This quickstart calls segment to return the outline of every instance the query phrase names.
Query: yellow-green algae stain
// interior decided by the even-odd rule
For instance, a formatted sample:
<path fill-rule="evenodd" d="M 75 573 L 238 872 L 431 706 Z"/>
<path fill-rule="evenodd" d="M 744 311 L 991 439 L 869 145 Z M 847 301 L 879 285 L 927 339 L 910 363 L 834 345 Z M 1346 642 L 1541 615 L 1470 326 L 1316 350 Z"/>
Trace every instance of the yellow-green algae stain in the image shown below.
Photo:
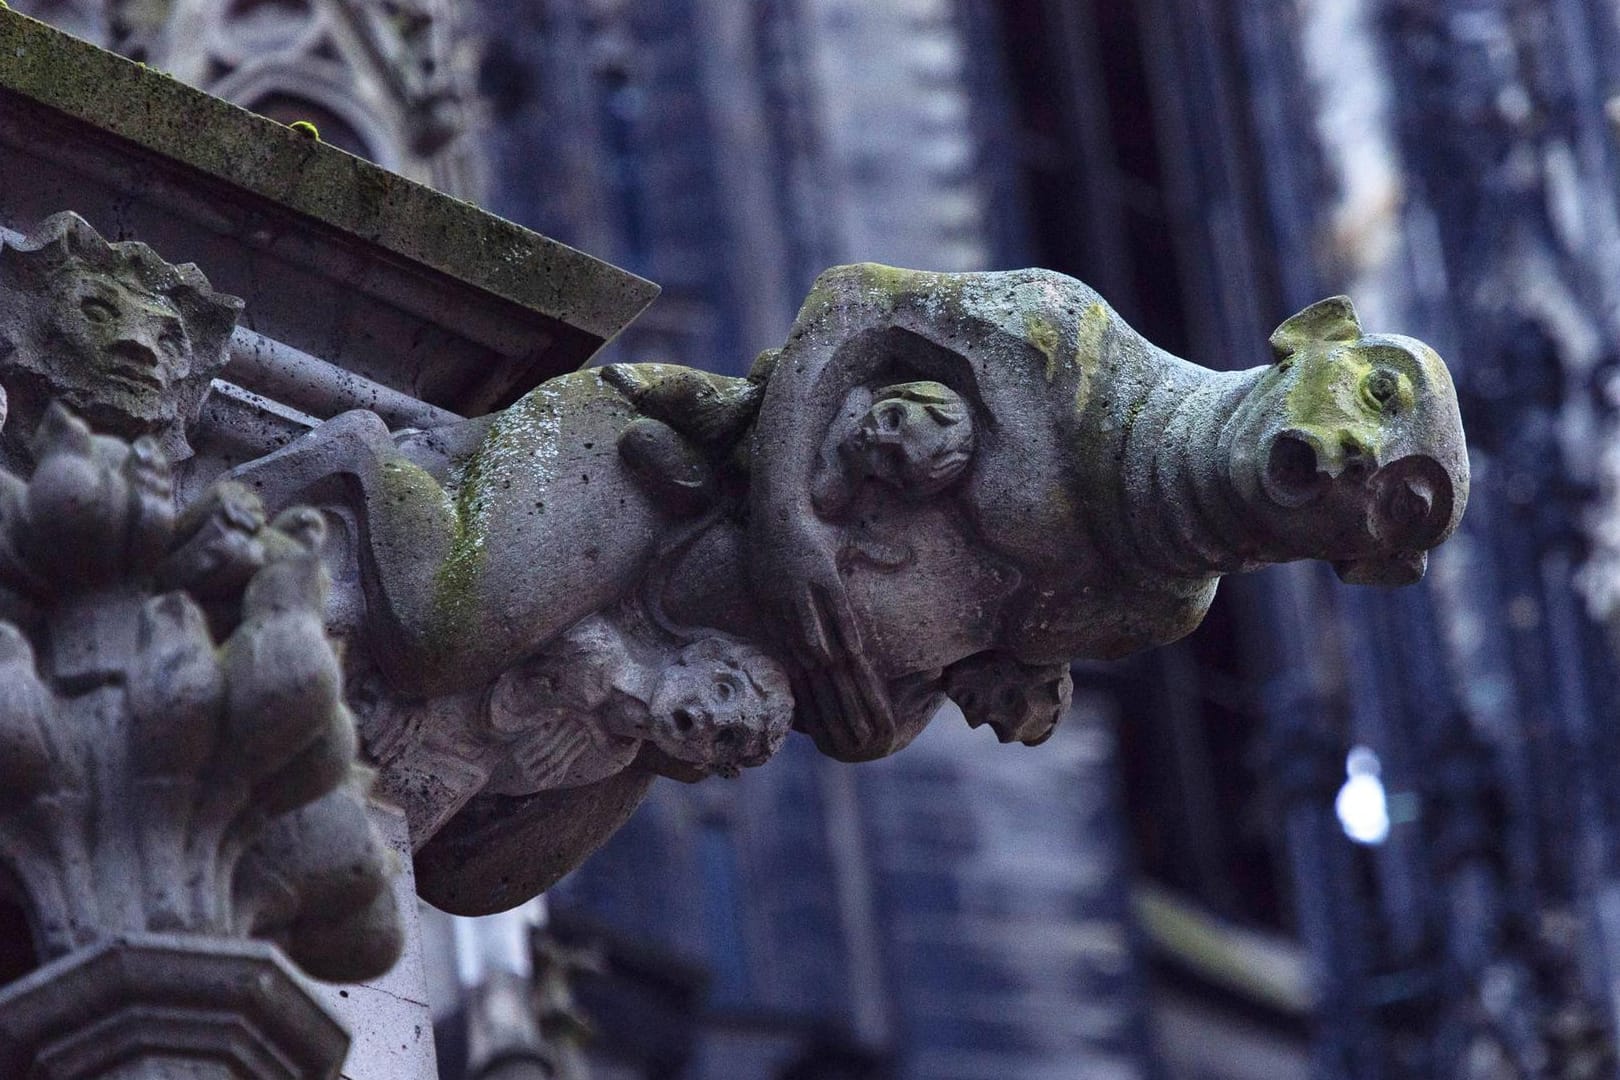
<path fill-rule="evenodd" d="M 559 448 L 560 418 L 570 410 L 570 399 L 588 397 L 600 375 L 593 371 L 557 378 L 531 391 L 499 416 L 474 454 L 466 462 L 454 486 L 453 529 L 447 555 L 436 572 L 431 613 L 432 646 L 445 653 L 456 647 L 456 640 L 470 628 L 482 602 L 480 585 L 487 556 L 486 544 L 493 527 L 491 520 L 500 492 L 508 489 L 523 476 L 535 473 L 548 476 Z"/>
<path fill-rule="evenodd" d="M 1375 454 L 1380 448 L 1386 427 L 1382 417 L 1362 399 L 1362 384 L 1374 365 L 1364 354 L 1352 347 L 1340 347 L 1332 357 L 1300 357 L 1298 381 L 1287 391 L 1286 406 L 1289 421 L 1301 429 L 1320 437 L 1326 446 L 1345 445 L 1346 450 L 1361 449 Z"/>
<path fill-rule="evenodd" d="M 1039 312 L 1026 312 L 1024 317 L 1026 338 L 1045 357 L 1044 374 L 1047 383 L 1052 382 L 1057 375 L 1058 355 L 1061 345 L 1061 329 L 1043 314 Z"/>
<path fill-rule="evenodd" d="M 1089 401 L 1093 374 L 1101 360 L 1105 343 L 1110 327 L 1110 312 L 1104 303 L 1100 301 L 1091 304 L 1081 314 L 1076 324 L 1074 353 L 1077 382 L 1074 398 L 1075 413 L 1082 411 Z"/>
<path fill-rule="evenodd" d="M 905 269 L 874 263 L 862 263 L 833 269 L 818 278 L 801 306 L 795 325 L 796 330 L 807 329 L 835 312 L 853 312 L 864 306 L 893 308 L 903 301 L 927 305 L 933 314 L 944 316 L 961 311 L 963 283 L 960 275 Z"/>
<path fill-rule="evenodd" d="M 436 569 L 424 643 L 434 653 L 440 652 L 466 623 L 471 614 L 478 567 L 467 560 L 464 520 L 458 506 L 431 475 L 415 464 L 403 460 L 384 463 L 381 468 L 380 495 L 395 522 L 391 531 L 430 551 L 443 547 L 445 555 Z M 397 556 L 408 561 L 409 553 L 401 551 Z"/>

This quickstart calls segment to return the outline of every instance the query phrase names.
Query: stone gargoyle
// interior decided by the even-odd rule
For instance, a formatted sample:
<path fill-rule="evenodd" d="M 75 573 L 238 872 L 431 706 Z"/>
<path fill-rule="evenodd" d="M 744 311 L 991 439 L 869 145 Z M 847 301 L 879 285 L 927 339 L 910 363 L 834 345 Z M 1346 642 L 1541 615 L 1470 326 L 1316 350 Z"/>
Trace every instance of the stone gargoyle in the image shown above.
<path fill-rule="evenodd" d="M 782 349 L 763 354 L 746 380 L 653 364 L 587 369 L 543 384 L 503 413 L 432 431 L 391 433 L 370 413 L 348 413 L 235 475 L 274 509 L 297 502 L 325 506 L 335 521 L 334 574 L 349 590 L 332 619 L 347 638 L 361 731 L 390 791 L 411 814 L 421 894 L 447 910 L 474 915 L 514 905 L 549 885 L 621 823 L 657 773 L 689 780 L 763 762 L 794 726 L 839 760 L 880 758 L 909 743 L 948 697 L 1005 741 L 1042 742 L 1067 706 L 1071 658 L 1113 658 L 1183 637 L 1201 622 L 1222 575 L 1295 559 L 1328 559 L 1347 583 L 1413 583 L 1464 513 L 1469 470 L 1454 387 L 1438 355 L 1413 338 L 1363 333 L 1348 298 L 1325 299 L 1285 321 L 1272 336 L 1270 362 L 1244 371 L 1210 371 L 1151 346 L 1084 284 L 1050 271 L 942 275 L 857 264 L 822 275 Z"/>

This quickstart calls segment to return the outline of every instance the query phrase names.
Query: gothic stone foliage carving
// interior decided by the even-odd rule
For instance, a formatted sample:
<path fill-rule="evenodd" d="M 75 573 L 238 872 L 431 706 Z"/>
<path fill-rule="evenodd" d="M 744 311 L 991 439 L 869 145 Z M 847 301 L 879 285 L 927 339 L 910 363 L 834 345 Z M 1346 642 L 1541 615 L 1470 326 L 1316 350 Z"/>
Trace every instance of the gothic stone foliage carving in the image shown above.
<path fill-rule="evenodd" d="M 228 361 L 228 343 L 243 302 L 213 290 L 202 273 L 192 264 L 170 265 L 139 241 L 109 243 L 77 214 L 65 212 L 47 218 L 19 243 L 0 246 L 0 418 L 12 417 L 0 434 L 0 450 L 13 468 L 26 458 L 25 440 L 36 429 L 50 402 L 61 401 L 104 433 L 127 439 L 153 435 L 170 461 L 191 456 L 185 428 L 196 420 L 213 377 Z"/>
<path fill-rule="evenodd" d="M 325 573 L 318 554 L 323 528 L 319 514 L 294 508 L 268 524 L 256 498 L 229 483 L 217 486 L 177 518 L 168 461 L 150 436 L 131 443 L 99 435 L 59 406 L 48 412 L 33 442 L 38 466 L 29 481 L 0 470 L 0 868 L 29 914 L 42 960 L 52 960 L 117 935 L 178 934 L 272 940 L 311 975 L 334 980 L 368 979 L 390 968 L 403 941 L 389 883 L 391 860 L 365 815 L 368 772 L 357 766 L 354 724 L 342 700 L 338 660 L 324 630 Z"/>
<path fill-rule="evenodd" d="M 1410 338 L 1364 333 L 1347 299 L 1324 300 L 1286 321 L 1272 338 L 1272 362 L 1246 371 L 1212 372 L 1154 349 L 1080 282 L 1046 271 L 943 276 L 867 265 L 829 270 L 808 299 L 787 343 L 740 380 L 655 365 L 593 369 L 549 381 L 497 417 L 392 439 L 369 413 L 348 414 L 241 473 L 273 506 L 323 491 L 353 536 L 348 560 L 365 586 L 350 633 L 373 673 L 365 735 L 411 812 L 418 842 L 419 887 L 434 901 L 468 913 L 516 903 L 570 866 L 628 812 L 653 771 L 687 778 L 764 758 L 791 717 L 826 753 L 851 762 L 893 753 L 915 736 L 947 694 L 1006 741 L 1041 742 L 1067 703 L 1070 658 L 1110 658 L 1177 639 L 1198 625 L 1222 575 L 1298 558 L 1328 559 L 1349 583 L 1411 583 L 1463 513 L 1469 472 L 1451 377 L 1432 349 Z"/>

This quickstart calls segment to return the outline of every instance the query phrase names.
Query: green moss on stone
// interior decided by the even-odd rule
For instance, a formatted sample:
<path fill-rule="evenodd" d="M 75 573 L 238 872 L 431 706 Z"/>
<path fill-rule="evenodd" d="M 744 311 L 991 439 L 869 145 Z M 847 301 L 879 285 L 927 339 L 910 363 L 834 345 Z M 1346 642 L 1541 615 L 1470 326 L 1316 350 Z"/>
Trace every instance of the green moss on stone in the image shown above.
<path fill-rule="evenodd" d="M 492 527 L 490 519 L 501 491 L 513 482 L 515 472 L 536 468 L 535 453 L 555 427 L 571 399 L 590 396 L 597 375 L 592 372 L 556 379 L 529 393 L 504 412 L 489 430 L 478 450 L 466 461 L 456 482 L 448 554 L 435 573 L 429 636 L 425 644 L 438 655 L 450 655 L 472 625 L 483 601 L 480 589 Z"/>
<path fill-rule="evenodd" d="M 926 272 L 916 271 L 874 263 L 861 264 L 863 284 L 891 297 L 895 297 L 916 291 L 928 283 L 920 279 L 935 276 Z"/>
<path fill-rule="evenodd" d="M 390 461 L 381 466 L 380 493 L 394 522 L 390 530 L 431 551 L 445 544 L 445 558 L 437 569 L 427 622 L 429 628 L 424 643 L 433 653 L 441 653 L 457 631 L 468 625 L 478 567 L 467 559 L 466 528 L 460 508 L 429 473 L 408 461 Z"/>
<path fill-rule="evenodd" d="M 1294 362 L 1300 373 L 1297 382 L 1287 391 L 1286 406 L 1290 423 L 1319 437 L 1326 443 L 1347 441 L 1369 451 L 1376 451 L 1384 437 L 1384 423 L 1360 398 L 1361 380 L 1371 369 L 1371 362 L 1355 348 L 1339 348 L 1332 357 L 1299 355 Z"/>
<path fill-rule="evenodd" d="M 485 489 L 480 477 L 480 457 L 476 454 L 468 461 L 453 507 L 453 528 L 448 553 L 436 572 L 427 646 L 436 654 L 449 655 L 454 651 L 457 642 L 472 626 L 480 604 L 479 585 L 486 559 L 484 544 Z"/>

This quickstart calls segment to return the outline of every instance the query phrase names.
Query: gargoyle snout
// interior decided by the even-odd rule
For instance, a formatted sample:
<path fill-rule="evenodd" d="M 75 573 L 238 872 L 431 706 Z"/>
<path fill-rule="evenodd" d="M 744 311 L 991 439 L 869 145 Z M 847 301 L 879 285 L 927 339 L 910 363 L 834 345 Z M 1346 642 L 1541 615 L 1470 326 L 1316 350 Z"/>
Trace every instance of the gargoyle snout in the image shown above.
<path fill-rule="evenodd" d="M 752 767 L 762 764 L 772 756 L 780 739 L 773 741 L 769 731 L 761 722 L 740 721 L 720 725 L 713 734 L 712 753 L 717 765 L 724 768 Z"/>
<path fill-rule="evenodd" d="M 1345 431 L 1325 436 L 1302 428 L 1289 428 L 1278 433 L 1271 439 L 1262 481 L 1266 491 L 1273 501 L 1284 507 L 1296 508 L 1318 501 L 1335 481 L 1344 480 L 1358 483 L 1374 472 L 1377 466 L 1376 453 Z"/>
<path fill-rule="evenodd" d="M 1427 564 L 1427 551 L 1442 542 L 1455 527 L 1457 487 L 1447 470 L 1431 457 L 1416 455 L 1400 458 L 1376 472 L 1367 485 L 1371 496 L 1368 530 L 1381 550 L 1379 554 L 1333 562 L 1337 575 L 1346 583 L 1391 586 L 1413 584 L 1423 577 Z"/>
<path fill-rule="evenodd" d="M 673 709 L 668 715 L 654 718 L 652 734 L 654 741 L 668 754 L 678 760 L 724 773 L 734 772 L 740 768 L 758 765 L 769 759 L 781 742 L 786 729 L 780 724 L 773 725 L 770 717 L 755 717 L 742 714 L 718 715 L 704 708 L 686 704 Z"/>
<path fill-rule="evenodd" d="M 1452 479 L 1438 462 L 1428 456 L 1408 456 L 1395 461 L 1376 472 L 1368 483 L 1373 496 L 1372 529 L 1379 541 L 1387 547 L 1407 551 L 1425 551 L 1440 543 L 1452 530 L 1455 492 Z"/>

